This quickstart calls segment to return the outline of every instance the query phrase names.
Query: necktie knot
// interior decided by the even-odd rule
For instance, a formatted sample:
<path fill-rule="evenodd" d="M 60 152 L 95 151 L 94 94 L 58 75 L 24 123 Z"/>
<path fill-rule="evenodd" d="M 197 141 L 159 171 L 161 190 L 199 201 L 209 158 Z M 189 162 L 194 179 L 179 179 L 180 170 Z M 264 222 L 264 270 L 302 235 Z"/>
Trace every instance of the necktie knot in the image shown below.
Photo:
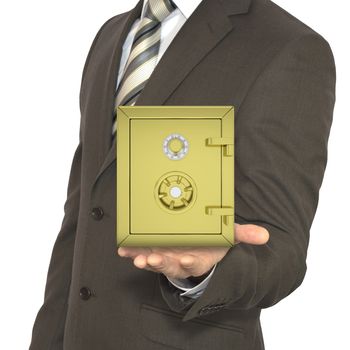
<path fill-rule="evenodd" d="M 145 12 L 145 16 L 153 21 L 158 22 L 162 22 L 170 13 L 176 9 L 176 6 L 172 0 L 148 0 L 146 5 Z"/>

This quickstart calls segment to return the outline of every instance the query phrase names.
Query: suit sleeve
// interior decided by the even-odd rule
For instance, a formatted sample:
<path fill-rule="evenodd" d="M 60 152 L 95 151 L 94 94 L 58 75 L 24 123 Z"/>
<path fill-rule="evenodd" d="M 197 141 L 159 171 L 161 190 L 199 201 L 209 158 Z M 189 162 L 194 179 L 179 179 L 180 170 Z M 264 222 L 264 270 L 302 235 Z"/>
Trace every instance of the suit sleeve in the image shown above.
<path fill-rule="evenodd" d="M 310 228 L 317 208 L 319 193 L 327 161 L 327 144 L 333 117 L 336 75 L 334 59 L 331 49 L 327 41 L 317 33 L 311 33 L 298 38 L 288 43 L 265 67 L 252 85 L 236 113 L 235 122 L 235 222 L 244 224 L 251 223 L 265 227 L 270 232 L 270 239 L 265 245 L 257 246 L 241 243 L 231 248 L 222 260 L 218 263 L 215 271 L 202 295 L 197 300 L 181 297 L 178 291 L 171 287 L 162 275 L 159 275 L 160 288 L 165 301 L 173 311 L 184 312 L 183 322 L 202 315 L 217 312 L 222 308 L 234 309 L 265 308 L 272 306 L 290 294 L 302 283 L 307 269 L 306 262 Z"/>
<path fill-rule="evenodd" d="M 83 146 L 83 121 L 81 117 L 79 135 L 79 141 L 74 154 L 71 166 L 68 184 L 66 200 L 64 206 L 64 215 L 60 230 L 57 237 L 52 251 L 51 258 L 48 270 L 44 297 L 44 301 L 36 317 L 33 328 L 30 350 L 39 350 L 43 349 L 58 350 L 63 350 L 63 344 L 64 328 L 67 310 L 67 304 L 70 286 L 76 230 L 79 212 L 81 177 L 81 169 Z M 103 24 L 97 33 L 92 43 L 86 59 L 82 74 L 81 83 L 83 83 L 85 72 L 89 62 L 90 56 L 102 30 L 107 23 L 115 17 L 112 17 Z M 80 112 L 82 112 L 81 95 L 80 91 Z"/>

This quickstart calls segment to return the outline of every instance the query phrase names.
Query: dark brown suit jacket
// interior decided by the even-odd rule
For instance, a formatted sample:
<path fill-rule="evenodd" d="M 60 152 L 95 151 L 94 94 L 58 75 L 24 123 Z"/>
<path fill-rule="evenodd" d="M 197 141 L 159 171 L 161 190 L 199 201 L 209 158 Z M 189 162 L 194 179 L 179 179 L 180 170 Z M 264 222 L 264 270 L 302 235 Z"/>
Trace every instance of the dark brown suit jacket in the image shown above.
<path fill-rule="evenodd" d="M 122 44 L 134 20 L 141 14 L 142 0 L 132 10 L 116 15 L 104 23 L 94 39 L 83 69 L 80 98 L 81 118 L 79 143 L 73 158 L 62 225 L 54 246 L 46 283 L 45 298 L 34 325 L 30 350 L 156 350 L 175 349 L 198 350 L 263 350 L 264 346 L 259 317 L 262 308 L 270 307 L 291 293 L 302 283 L 306 270 L 306 258 L 310 229 L 318 202 L 318 195 L 327 162 L 327 146 L 335 100 L 335 65 L 329 44 L 322 36 L 269 0 L 204 0 L 185 23 L 161 59 L 135 105 L 235 105 L 235 221 L 239 223 L 255 223 L 268 229 L 271 236 L 267 245 L 255 246 L 242 243 L 232 248 L 218 265 L 203 295 L 197 300 L 179 297 L 180 291 L 168 283 L 164 275 L 134 268 L 131 260 L 119 257 L 116 252 L 115 231 L 115 185 L 116 181 L 115 144 L 110 144 L 115 87 Z"/>

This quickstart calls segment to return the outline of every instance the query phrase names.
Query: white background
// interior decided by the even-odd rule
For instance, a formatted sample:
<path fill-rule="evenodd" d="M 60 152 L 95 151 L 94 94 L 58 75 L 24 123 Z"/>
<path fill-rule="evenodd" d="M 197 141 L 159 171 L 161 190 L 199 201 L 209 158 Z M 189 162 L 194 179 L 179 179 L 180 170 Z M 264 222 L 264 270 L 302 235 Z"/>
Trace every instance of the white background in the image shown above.
<path fill-rule="evenodd" d="M 79 92 L 82 69 L 93 38 L 102 24 L 115 14 L 129 10 L 136 4 L 136 0 L 111 1 L 63 0 L 54 2 L 40 0 L 22 1 L 1 2 L 0 18 L 1 34 L 0 74 L 1 116 L 0 140 L 1 166 L 0 277 L 0 316 L 1 328 L 0 349 L 28 349 L 34 317 L 42 303 L 47 270 L 52 248 L 61 224 L 69 172 L 74 150 L 78 142 L 79 124 Z M 349 244 L 349 200 L 350 196 L 349 183 L 350 124 L 349 111 L 349 11 L 345 8 L 346 2 L 339 0 L 276 0 L 279 5 L 324 36 L 330 43 L 335 57 L 337 70 L 337 98 L 329 144 L 329 161 L 320 195 L 318 210 L 312 228 L 308 259 L 308 271 L 302 286 L 291 295 L 273 307 L 263 311 L 262 321 L 266 350 L 320 349 L 350 349 L 349 330 Z"/>

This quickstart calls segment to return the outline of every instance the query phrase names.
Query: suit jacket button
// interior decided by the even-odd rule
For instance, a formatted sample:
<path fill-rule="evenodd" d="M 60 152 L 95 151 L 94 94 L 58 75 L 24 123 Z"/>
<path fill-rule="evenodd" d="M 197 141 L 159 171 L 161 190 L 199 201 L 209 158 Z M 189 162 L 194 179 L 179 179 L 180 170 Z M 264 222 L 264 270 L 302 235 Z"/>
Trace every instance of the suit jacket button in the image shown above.
<path fill-rule="evenodd" d="M 92 294 L 90 289 L 86 287 L 82 287 L 80 290 L 80 298 L 83 300 L 88 300 L 91 296 Z"/>
<path fill-rule="evenodd" d="M 101 220 L 104 215 L 104 213 L 101 207 L 96 207 L 92 209 L 91 213 L 92 217 L 96 220 Z"/>

